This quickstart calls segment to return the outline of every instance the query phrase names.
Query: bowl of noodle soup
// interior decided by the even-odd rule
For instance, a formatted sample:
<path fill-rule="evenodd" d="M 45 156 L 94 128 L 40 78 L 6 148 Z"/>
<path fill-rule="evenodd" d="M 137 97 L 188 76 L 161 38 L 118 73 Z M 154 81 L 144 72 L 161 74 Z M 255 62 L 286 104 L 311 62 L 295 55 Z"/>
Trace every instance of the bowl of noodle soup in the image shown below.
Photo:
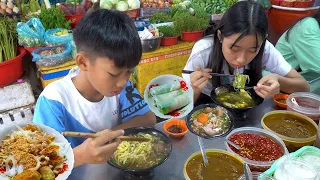
<path fill-rule="evenodd" d="M 172 149 L 172 144 L 170 138 L 162 132 L 153 128 L 144 128 L 140 127 L 136 128 L 130 128 L 125 130 L 125 136 L 133 136 L 146 138 L 151 140 L 147 142 L 129 141 L 122 141 L 113 155 L 108 162 L 112 166 L 123 171 L 135 176 L 144 176 L 150 174 L 152 170 L 166 161 L 171 153 Z"/>

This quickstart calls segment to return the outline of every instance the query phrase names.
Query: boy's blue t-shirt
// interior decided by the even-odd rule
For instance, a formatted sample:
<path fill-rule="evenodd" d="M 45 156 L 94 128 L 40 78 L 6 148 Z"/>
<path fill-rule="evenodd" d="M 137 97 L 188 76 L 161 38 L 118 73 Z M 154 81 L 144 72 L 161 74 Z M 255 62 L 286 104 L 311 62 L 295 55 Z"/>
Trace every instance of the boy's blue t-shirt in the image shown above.
<path fill-rule="evenodd" d="M 111 97 L 105 97 L 99 102 L 91 102 L 86 99 L 78 92 L 71 79 L 77 75 L 79 71 L 78 67 L 70 70 L 69 74 L 65 77 L 48 85 L 41 94 L 37 101 L 33 122 L 36 123 L 40 123 L 51 127 L 60 132 L 66 131 L 89 132 L 98 132 L 105 129 L 110 129 L 137 116 L 146 114 L 149 110 L 147 103 L 143 99 L 135 88 L 133 88 L 132 83 L 129 81 L 119 95 Z M 73 148 L 79 145 L 86 139 L 82 138 L 78 138 L 66 137 Z"/>

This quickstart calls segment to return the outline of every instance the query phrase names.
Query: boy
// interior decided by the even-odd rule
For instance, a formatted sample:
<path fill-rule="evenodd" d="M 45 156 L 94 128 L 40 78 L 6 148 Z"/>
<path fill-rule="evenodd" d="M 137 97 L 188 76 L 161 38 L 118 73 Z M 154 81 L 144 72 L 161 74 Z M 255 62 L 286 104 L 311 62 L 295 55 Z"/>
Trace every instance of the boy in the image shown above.
<path fill-rule="evenodd" d="M 78 67 L 71 70 L 67 76 L 62 79 L 52 83 L 46 87 L 38 99 L 35 111 L 34 122 L 47 125 L 55 129 L 59 132 L 67 131 L 90 132 L 98 132 L 102 135 L 93 139 L 89 138 L 87 139 L 66 137 L 71 144 L 75 157 L 75 167 L 85 164 L 105 163 L 116 149 L 119 144 L 118 137 L 124 134 L 123 129 L 132 127 L 147 126 L 153 126 L 156 122 L 155 115 L 151 112 L 146 104 L 129 80 L 131 74 L 140 61 L 142 52 L 141 42 L 135 26 L 130 18 L 122 12 L 105 10 L 98 10 L 84 17 L 73 32 L 74 39 L 77 49 L 76 60 Z"/>

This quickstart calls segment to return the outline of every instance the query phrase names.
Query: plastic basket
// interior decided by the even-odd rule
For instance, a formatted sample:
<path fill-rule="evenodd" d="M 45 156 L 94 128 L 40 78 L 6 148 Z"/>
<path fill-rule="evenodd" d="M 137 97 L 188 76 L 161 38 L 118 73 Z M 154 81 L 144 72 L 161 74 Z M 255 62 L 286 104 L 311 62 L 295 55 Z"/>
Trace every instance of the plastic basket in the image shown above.
<path fill-rule="evenodd" d="M 170 8 L 141 8 L 140 11 L 140 17 L 151 17 L 154 13 L 159 12 L 164 12 L 168 13 L 170 12 Z"/>
<path fill-rule="evenodd" d="M 262 174 L 269 176 L 270 177 L 272 177 L 273 176 L 278 167 L 280 167 L 281 164 L 285 161 L 288 156 L 289 155 L 285 155 L 283 156 L 279 159 L 274 162 L 270 169 L 269 169 Z M 310 146 L 305 146 L 296 151 L 292 153 L 290 153 L 290 157 L 292 157 L 296 158 L 301 156 L 304 152 L 309 151 L 314 152 L 318 152 L 319 154 L 320 150 L 320 149 L 316 147 Z"/>

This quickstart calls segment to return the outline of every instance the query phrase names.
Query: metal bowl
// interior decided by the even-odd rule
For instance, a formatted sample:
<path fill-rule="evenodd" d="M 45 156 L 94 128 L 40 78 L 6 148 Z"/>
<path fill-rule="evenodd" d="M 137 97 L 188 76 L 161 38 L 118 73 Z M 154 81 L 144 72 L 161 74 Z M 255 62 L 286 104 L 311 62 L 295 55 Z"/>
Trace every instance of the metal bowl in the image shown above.
<path fill-rule="evenodd" d="M 151 39 L 147 39 L 141 40 L 142 46 L 143 53 L 144 52 L 149 52 L 154 51 L 160 47 L 161 39 L 164 36 L 162 35 L 158 36 L 160 37 L 155 37 Z"/>

